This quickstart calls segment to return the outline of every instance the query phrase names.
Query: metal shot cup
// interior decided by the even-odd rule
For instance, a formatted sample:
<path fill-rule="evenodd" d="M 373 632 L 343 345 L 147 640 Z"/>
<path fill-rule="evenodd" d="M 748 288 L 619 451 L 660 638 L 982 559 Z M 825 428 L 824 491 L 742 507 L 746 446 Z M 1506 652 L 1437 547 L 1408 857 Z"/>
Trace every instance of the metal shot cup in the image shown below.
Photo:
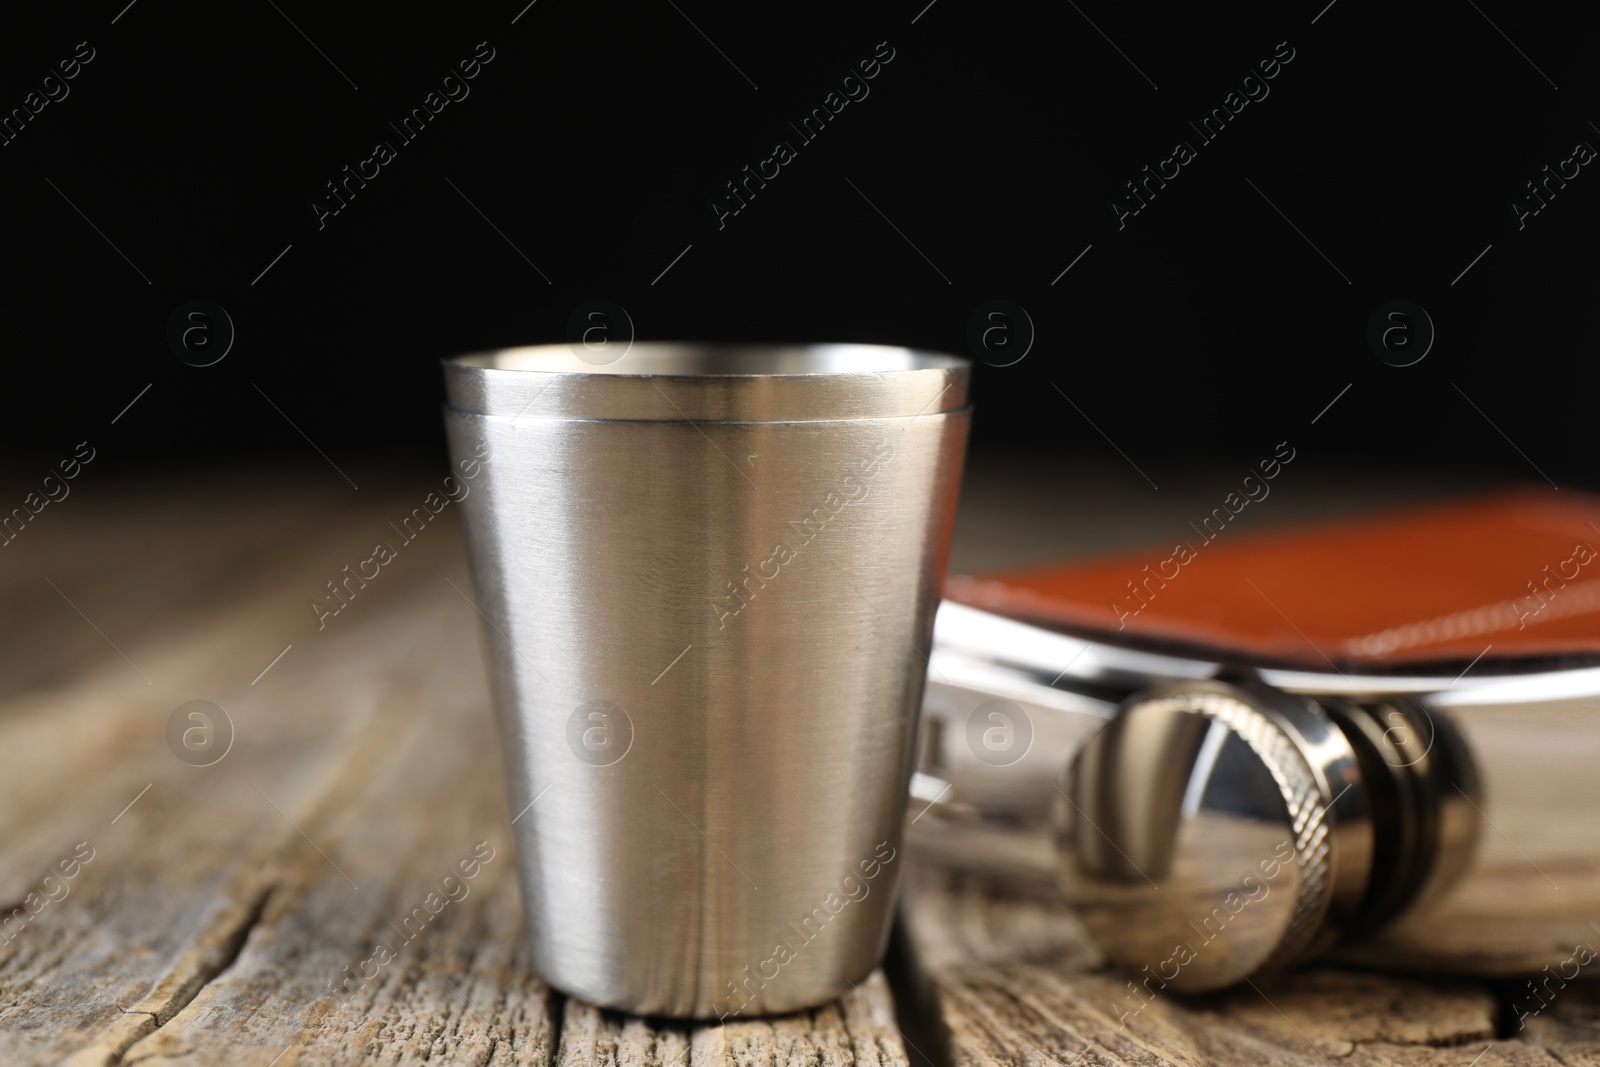
<path fill-rule="evenodd" d="M 447 433 L 455 462 L 481 465 L 463 511 L 507 775 L 534 966 L 555 987 L 605 1007 L 680 1018 L 729 1018 L 810 1008 L 849 992 L 883 956 L 902 862 L 901 836 L 935 609 L 939 602 L 969 420 L 965 359 L 873 345 L 730 346 L 635 343 L 619 361 L 598 367 L 565 345 L 508 349 L 445 360 Z"/>

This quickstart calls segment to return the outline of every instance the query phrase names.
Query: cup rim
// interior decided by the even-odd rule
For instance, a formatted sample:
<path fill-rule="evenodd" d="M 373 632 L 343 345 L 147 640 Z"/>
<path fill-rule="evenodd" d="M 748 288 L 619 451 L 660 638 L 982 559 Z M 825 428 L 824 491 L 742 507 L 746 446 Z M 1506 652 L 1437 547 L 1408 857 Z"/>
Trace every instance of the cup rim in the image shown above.
<path fill-rule="evenodd" d="M 628 344 L 607 363 L 592 363 L 577 344 L 530 345 L 470 352 L 441 360 L 448 407 L 462 413 L 525 420 L 544 419 L 762 421 L 816 421 L 844 419 L 909 417 L 952 412 L 965 406 L 972 362 L 964 357 L 901 346 L 845 343 L 714 343 L 653 341 Z"/>
<path fill-rule="evenodd" d="M 612 362 L 590 361 L 576 351 L 579 345 L 557 343 L 513 346 L 469 352 L 442 359 L 443 364 L 489 372 L 577 375 L 597 374 L 612 377 L 757 378 L 831 377 L 852 374 L 880 374 L 970 366 L 971 361 L 957 356 L 910 347 L 854 342 L 802 343 L 641 341 L 626 345 L 624 353 Z M 637 370 L 641 360 L 627 361 L 635 353 L 647 361 L 682 356 L 688 360 L 737 362 L 770 359 L 815 363 L 818 369 L 791 370 L 685 369 Z M 871 363 L 859 357 L 872 357 Z"/>

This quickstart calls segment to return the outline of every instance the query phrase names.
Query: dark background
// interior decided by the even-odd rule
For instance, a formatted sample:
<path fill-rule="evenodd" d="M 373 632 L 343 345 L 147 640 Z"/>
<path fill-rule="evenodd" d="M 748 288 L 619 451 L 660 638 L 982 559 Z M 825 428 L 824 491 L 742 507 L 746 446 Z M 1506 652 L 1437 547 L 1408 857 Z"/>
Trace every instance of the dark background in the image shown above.
<path fill-rule="evenodd" d="M 641 339 L 862 340 L 967 352 L 968 319 L 989 299 L 1025 307 L 1037 336 L 1019 364 L 978 369 L 974 448 L 1103 459 L 1154 479 L 1197 457 L 1266 458 L 1284 438 L 1315 462 L 1395 470 L 1453 465 L 1496 477 L 1592 484 L 1596 222 L 1600 175 L 1589 165 L 1519 231 L 1508 201 L 1583 141 L 1598 146 L 1593 20 L 1570 5 L 1517 6 L 1500 0 L 1397 6 L 1371 0 L 1195 6 L 932 3 L 751 6 L 664 0 L 625 5 L 516 0 L 472 7 L 117 0 L 8 13 L 0 61 L 0 109 L 9 112 L 85 39 L 96 56 L 0 153 L 5 229 L 3 444 L 18 494 L 85 438 L 97 449 L 97 478 L 267 459 L 336 481 L 307 439 L 356 480 L 379 464 L 442 459 L 438 357 L 476 348 L 565 339 L 573 309 L 594 298 L 625 307 Z M 1295 59 L 1121 231 L 1107 202 L 1176 141 L 1282 40 Z M 201 369 L 181 362 L 166 340 L 173 309 L 196 297 L 226 307 L 237 336 L 225 360 Z M 1409 368 L 1386 365 L 1366 342 L 1368 315 L 1393 298 L 1424 306 L 1438 333 L 1426 358 Z M 788 127 L 883 40 L 896 55 L 814 143 L 801 146 Z M 495 58 L 411 145 L 389 129 L 483 40 Z M 799 156 L 720 231 L 709 198 L 784 138 Z M 310 202 L 383 139 L 399 156 L 320 230 Z"/>

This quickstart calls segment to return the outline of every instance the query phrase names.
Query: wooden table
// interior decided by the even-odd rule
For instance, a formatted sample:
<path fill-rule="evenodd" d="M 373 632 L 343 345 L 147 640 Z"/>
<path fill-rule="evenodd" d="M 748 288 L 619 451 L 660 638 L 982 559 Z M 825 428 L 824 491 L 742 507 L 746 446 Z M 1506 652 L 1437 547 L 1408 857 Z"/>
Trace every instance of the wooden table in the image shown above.
<path fill-rule="evenodd" d="M 913 861 L 907 872 L 902 925 L 884 972 L 844 1001 L 792 1017 L 688 1026 L 606 1013 L 551 990 L 532 972 L 524 940 L 498 751 L 485 693 L 481 635 L 454 515 L 448 509 L 320 630 L 310 605 L 430 489 L 428 476 L 368 478 L 359 493 L 313 469 L 291 477 L 249 473 L 129 487 L 82 477 L 70 498 L 46 507 L 0 555 L 5 634 L 0 661 L 0 905 L 0 1064 L 554 1064 L 920 1067 L 1127 1063 L 1470 1064 L 1600 1063 L 1600 995 L 1576 984 L 1518 1033 L 1504 991 L 1470 980 L 1423 981 L 1320 968 L 1198 1001 L 1162 998 L 1118 1024 L 1133 1002 L 1054 899 L 1001 890 Z M 1135 499 L 1124 472 L 1024 471 L 1003 461 L 975 466 L 963 506 L 955 565 L 978 568 L 1150 535 L 1206 493 L 1204 484 L 1171 487 L 1164 514 Z M 168 743 L 169 717 L 191 699 L 216 703 L 232 724 L 232 746 L 209 767 L 182 762 Z M 1323 476 L 1320 490 L 1283 504 L 1272 522 L 1340 510 L 1384 495 Z M 423 928 L 399 926 L 473 850 L 488 856 L 465 897 L 444 904 Z M 341 990 L 382 938 L 398 946 L 394 959 Z"/>

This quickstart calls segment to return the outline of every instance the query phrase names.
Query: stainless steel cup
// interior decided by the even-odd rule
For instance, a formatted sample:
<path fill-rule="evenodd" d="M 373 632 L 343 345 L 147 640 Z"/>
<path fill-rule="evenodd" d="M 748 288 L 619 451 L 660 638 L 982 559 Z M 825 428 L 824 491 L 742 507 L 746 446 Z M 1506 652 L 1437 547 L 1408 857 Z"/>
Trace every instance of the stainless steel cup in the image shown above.
<path fill-rule="evenodd" d="M 535 966 L 553 986 L 598 1004 L 644 1014 L 704 1018 L 799 1010 L 838 997 L 868 974 L 884 951 L 900 865 L 902 827 L 932 626 L 946 560 L 968 423 L 966 360 L 897 348 L 854 345 L 786 347 L 638 344 L 604 367 L 566 346 L 523 347 L 446 360 L 447 432 L 456 463 L 480 464 L 463 508 L 479 608 L 483 616 Z"/>

